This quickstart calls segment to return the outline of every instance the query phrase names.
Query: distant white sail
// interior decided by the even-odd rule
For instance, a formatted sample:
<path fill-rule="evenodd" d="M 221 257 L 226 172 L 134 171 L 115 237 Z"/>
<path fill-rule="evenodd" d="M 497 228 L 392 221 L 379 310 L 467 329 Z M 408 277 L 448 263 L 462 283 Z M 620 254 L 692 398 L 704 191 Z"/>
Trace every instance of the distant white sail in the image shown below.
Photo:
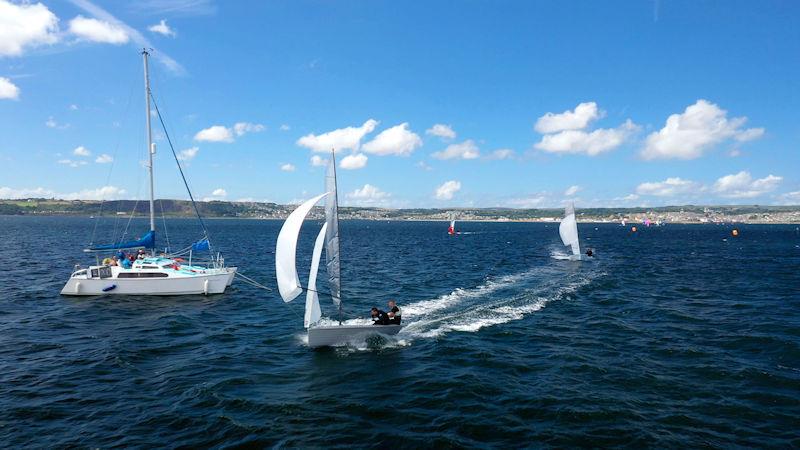
<path fill-rule="evenodd" d="M 305 328 L 309 328 L 310 325 L 319 321 L 321 317 L 321 312 L 316 285 L 317 275 L 322 249 L 324 244 L 327 227 L 327 223 L 324 223 L 316 239 L 313 251 L 311 266 L 309 275 L 304 321 Z"/>
<path fill-rule="evenodd" d="M 329 193 L 326 192 L 303 203 L 294 211 L 289 216 L 284 223 L 278 235 L 276 246 L 276 277 L 280 295 L 285 302 L 293 301 L 302 291 L 296 267 L 296 250 L 299 233 L 305 218 L 316 203 Z"/>
<path fill-rule="evenodd" d="M 571 246 L 573 255 L 581 255 L 580 250 L 576 218 L 575 217 L 574 204 L 570 203 L 565 210 L 565 216 L 562 220 L 559 227 L 559 233 L 563 243 L 566 246 Z"/>
<path fill-rule="evenodd" d="M 329 195 L 326 200 L 325 207 L 327 231 L 325 240 L 326 248 L 326 264 L 328 276 L 328 281 L 333 301 L 336 306 L 340 306 L 341 300 L 340 256 L 337 189 L 335 161 L 335 156 L 332 152 L 326 172 L 325 185 L 325 190 Z"/>

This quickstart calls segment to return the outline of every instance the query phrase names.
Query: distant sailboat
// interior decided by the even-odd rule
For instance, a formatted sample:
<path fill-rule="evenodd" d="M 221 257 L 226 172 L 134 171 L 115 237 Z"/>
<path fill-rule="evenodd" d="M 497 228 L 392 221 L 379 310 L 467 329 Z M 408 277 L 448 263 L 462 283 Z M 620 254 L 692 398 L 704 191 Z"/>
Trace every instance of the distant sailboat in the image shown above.
<path fill-rule="evenodd" d="M 455 226 L 456 220 L 455 222 L 455 217 L 452 213 L 450 216 L 450 224 L 448 230 L 448 234 L 451 235 L 456 235 Z"/>
<path fill-rule="evenodd" d="M 580 251 L 580 247 L 577 227 L 577 223 L 575 215 L 574 204 L 570 203 L 565 209 L 565 217 L 561 220 L 559 228 L 559 233 L 563 243 L 566 246 L 571 246 L 572 254 L 569 259 L 572 260 L 583 260 L 584 258 Z"/>
<path fill-rule="evenodd" d="M 290 302 L 306 290 L 306 299 L 304 325 L 308 332 L 308 346 L 314 348 L 342 344 L 372 334 L 394 335 L 400 331 L 402 325 L 343 325 L 341 321 L 342 312 L 339 235 L 338 230 L 338 204 L 335 159 L 333 153 L 327 167 L 325 192 L 305 202 L 289 215 L 279 233 L 276 245 L 276 276 L 281 297 L 286 302 Z M 303 288 L 300 282 L 296 266 L 296 249 L 300 230 L 306 217 L 313 207 L 324 197 L 326 220 L 316 238 L 312 256 L 312 260 L 307 288 Z M 322 315 L 316 285 L 317 272 L 323 246 L 326 252 L 326 262 L 330 295 L 339 312 L 339 325 L 319 325 Z"/>

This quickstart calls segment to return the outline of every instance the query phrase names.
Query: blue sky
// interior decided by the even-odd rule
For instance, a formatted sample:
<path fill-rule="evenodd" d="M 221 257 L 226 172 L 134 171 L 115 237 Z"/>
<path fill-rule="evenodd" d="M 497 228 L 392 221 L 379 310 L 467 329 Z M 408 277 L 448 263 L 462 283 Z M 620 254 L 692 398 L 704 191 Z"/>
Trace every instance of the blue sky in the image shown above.
<path fill-rule="evenodd" d="M 398 207 L 437 206 L 556 207 L 571 198 L 579 207 L 681 204 L 800 204 L 799 143 L 800 4 L 792 1 L 610 1 L 435 1 L 415 2 L 313 1 L 215 2 L 208 0 L 143 0 L 127 2 L 51 1 L 21 3 L 0 0 L 0 197 L 127 198 L 145 197 L 145 172 L 140 163 L 145 157 L 141 46 L 153 47 L 152 86 L 197 198 L 295 202 L 322 190 L 324 160 L 336 145 L 342 203 Z M 162 133 L 157 132 L 157 197 L 187 198 Z"/>

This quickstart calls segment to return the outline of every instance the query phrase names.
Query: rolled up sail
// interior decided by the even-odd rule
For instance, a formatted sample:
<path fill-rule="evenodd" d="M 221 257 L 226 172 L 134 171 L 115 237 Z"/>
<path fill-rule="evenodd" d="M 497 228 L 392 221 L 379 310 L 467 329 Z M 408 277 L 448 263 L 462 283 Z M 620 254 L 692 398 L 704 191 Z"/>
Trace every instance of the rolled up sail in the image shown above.
<path fill-rule="evenodd" d="M 130 241 L 113 244 L 93 246 L 84 251 L 92 251 L 111 250 L 120 249 L 143 248 L 155 248 L 155 231 L 151 230 L 143 236 L 137 240 Z"/>
<path fill-rule="evenodd" d="M 332 154 L 326 171 L 325 188 L 326 192 L 330 194 L 326 199 L 325 208 L 327 229 L 325 242 L 326 246 L 326 265 L 328 276 L 328 281 L 333 301 L 336 306 L 340 306 L 341 300 L 340 257 L 337 188 L 335 162 L 335 155 Z"/>
<path fill-rule="evenodd" d="M 310 325 L 316 323 L 321 317 L 321 312 L 316 285 L 317 276 L 320 259 L 327 228 L 327 223 L 324 223 L 316 239 L 313 251 L 308 283 L 304 321 L 305 328 L 309 328 Z"/>
<path fill-rule="evenodd" d="M 323 193 L 303 203 L 294 211 L 289 216 L 284 223 L 278 235 L 276 246 L 276 277 L 280 295 L 285 302 L 289 302 L 298 296 L 302 291 L 296 267 L 296 250 L 299 233 L 305 218 L 316 203 L 329 193 Z"/>
<path fill-rule="evenodd" d="M 562 220 L 559 227 L 559 233 L 563 243 L 566 246 L 571 246 L 573 255 L 580 255 L 579 241 L 578 234 L 577 225 L 574 208 L 574 204 L 570 203 L 565 209 L 565 216 Z"/>

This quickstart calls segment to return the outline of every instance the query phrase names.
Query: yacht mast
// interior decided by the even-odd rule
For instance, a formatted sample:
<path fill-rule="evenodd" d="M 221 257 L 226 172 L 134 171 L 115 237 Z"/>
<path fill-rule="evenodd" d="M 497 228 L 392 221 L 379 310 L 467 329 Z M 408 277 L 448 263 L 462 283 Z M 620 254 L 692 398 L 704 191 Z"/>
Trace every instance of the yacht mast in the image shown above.
<path fill-rule="evenodd" d="M 149 181 L 149 205 L 150 227 L 150 231 L 155 231 L 154 202 L 154 188 L 153 165 L 153 155 L 155 152 L 155 147 L 152 141 L 151 119 L 150 102 L 150 85 L 148 63 L 148 58 L 149 54 L 146 48 L 142 50 L 144 69 L 145 92 L 146 106 L 146 120 L 147 142 Z"/>

